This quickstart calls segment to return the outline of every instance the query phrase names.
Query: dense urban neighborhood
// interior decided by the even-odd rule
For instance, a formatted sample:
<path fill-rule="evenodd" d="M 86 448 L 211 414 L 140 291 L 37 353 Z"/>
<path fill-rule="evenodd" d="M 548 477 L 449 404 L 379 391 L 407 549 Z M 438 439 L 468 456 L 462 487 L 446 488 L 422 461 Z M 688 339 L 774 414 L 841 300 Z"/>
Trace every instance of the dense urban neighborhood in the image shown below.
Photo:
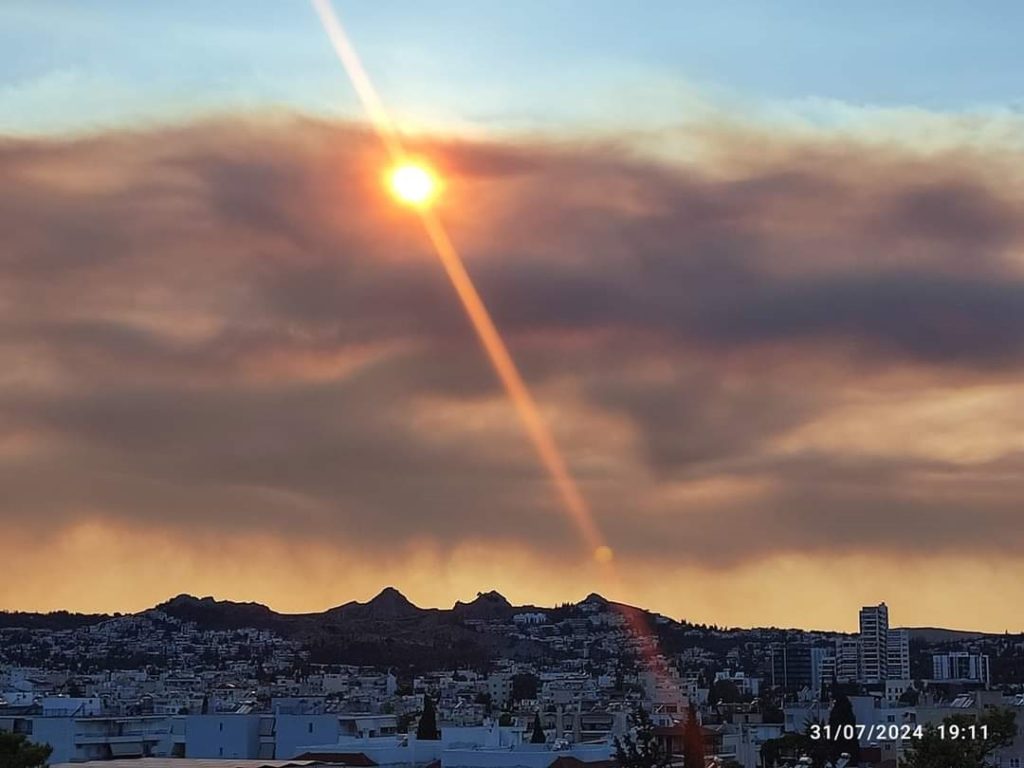
<path fill-rule="evenodd" d="M 928 628 L 895 628 L 885 604 L 861 607 L 857 634 L 772 628 L 742 629 L 690 624 L 592 595 L 577 603 L 546 607 L 515 606 L 493 591 L 447 610 L 418 608 L 392 587 L 366 603 L 353 602 L 318 614 L 286 615 L 262 606 L 181 595 L 144 612 L 128 615 L 0 613 L 0 730 L 49 748 L 50 764 L 137 759 L 139 768 L 217 759 L 240 765 L 281 766 L 292 763 L 423 768 L 606 768 L 616 762 L 624 768 L 805 765 L 959 768 L 964 765 L 1022 768 L 1024 741 L 1015 732 L 1024 703 L 1024 637 Z"/>

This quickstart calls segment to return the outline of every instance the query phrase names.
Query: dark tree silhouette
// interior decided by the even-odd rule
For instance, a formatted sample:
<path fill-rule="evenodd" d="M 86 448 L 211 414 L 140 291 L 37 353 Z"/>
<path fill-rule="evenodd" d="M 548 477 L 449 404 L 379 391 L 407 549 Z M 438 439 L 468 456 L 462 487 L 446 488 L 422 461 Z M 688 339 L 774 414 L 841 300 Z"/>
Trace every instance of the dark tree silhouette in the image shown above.
<path fill-rule="evenodd" d="M 816 721 L 808 721 L 805 725 L 803 732 L 788 732 L 777 738 L 766 741 L 762 746 L 760 752 L 762 764 L 766 768 L 773 768 L 778 765 L 791 765 L 801 758 L 810 757 L 812 768 L 823 768 L 830 759 L 830 745 L 826 740 L 811 738 L 810 733 L 813 726 L 821 727 L 823 723 Z"/>
<path fill-rule="evenodd" d="M 647 712 L 641 706 L 629 717 L 633 732 L 615 740 L 615 757 L 619 768 L 667 768 L 670 761 L 667 753 L 658 742 L 654 732 L 654 727 Z"/>
<path fill-rule="evenodd" d="M 713 706 L 720 704 L 731 704 L 739 702 L 743 698 L 739 689 L 735 682 L 728 680 L 716 680 L 711 685 L 708 696 L 708 703 Z"/>
<path fill-rule="evenodd" d="M 431 741 L 435 741 L 440 739 L 440 734 L 437 725 L 436 711 L 432 700 L 429 696 L 425 696 L 424 701 L 424 708 L 418 723 L 417 728 L 416 736 L 418 740 Z"/>
<path fill-rule="evenodd" d="M 513 701 L 521 701 L 525 699 L 536 699 L 538 694 L 539 684 L 539 680 L 536 675 L 525 673 L 513 675 L 512 684 L 512 697 Z"/>
<path fill-rule="evenodd" d="M 903 692 L 899 698 L 900 703 L 907 706 L 916 706 L 920 698 L 920 694 L 919 690 L 913 687 L 909 687 Z"/>
<path fill-rule="evenodd" d="M 546 735 L 542 726 L 539 713 L 537 713 L 534 719 L 530 743 L 535 744 L 545 744 L 547 740 Z"/>
<path fill-rule="evenodd" d="M 860 747 L 856 731 L 856 720 L 851 702 L 845 694 L 839 694 L 836 698 L 830 713 L 828 722 L 832 746 L 830 758 L 834 764 L 843 753 L 849 754 L 851 764 L 856 765 L 860 763 Z M 846 733 L 852 730 L 852 737 Z M 853 726 L 848 729 L 844 726 Z"/>
<path fill-rule="evenodd" d="M 0 768 L 40 768 L 46 765 L 49 757 L 52 752 L 52 747 L 29 742 L 25 734 L 0 731 Z"/>
<path fill-rule="evenodd" d="M 690 704 L 683 732 L 683 768 L 704 768 L 705 762 L 703 731 L 697 718 L 694 706 Z"/>

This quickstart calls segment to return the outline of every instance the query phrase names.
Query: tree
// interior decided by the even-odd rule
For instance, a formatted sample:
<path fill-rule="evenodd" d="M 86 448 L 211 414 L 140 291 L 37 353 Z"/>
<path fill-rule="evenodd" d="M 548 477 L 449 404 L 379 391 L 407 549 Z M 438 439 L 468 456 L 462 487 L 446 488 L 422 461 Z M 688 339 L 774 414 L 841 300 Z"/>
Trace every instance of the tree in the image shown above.
<path fill-rule="evenodd" d="M 440 739 L 440 734 L 437 725 L 436 711 L 432 699 L 428 696 L 424 696 L 424 708 L 418 723 L 417 728 L 416 736 L 418 740 L 429 741 L 435 741 Z"/>
<path fill-rule="evenodd" d="M 46 765 L 48 759 L 52 752 L 52 747 L 48 745 L 42 745 L 29 742 L 25 734 L 0 731 L 0 768 L 40 768 Z"/>
<path fill-rule="evenodd" d="M 484 707 L 485 714 L 490 715 L 492 711 L 492 700 L 490 694 L 485 692 L 478 692 L 475 698 L 475 703 Z"/>
<path fill-rule="evenodd" d="M 736 683 L 730 680 L 717 680 L 713 682 L 710 688 L 708 696 L 708 703 L 712 705 L 716 705 L 720 703 L 727 704 L 733 704 L 739 702 L 742 696 Z"/>
<path fill-rule="evenodd" d="M 779 724 L 783 723 L 785 719 L 783 705 L 784 694 L 781 689 L 776 689 L 763 692 L 757 702 L 764 723 L 775 723 Z"/>
<path fill-rule="evenodd" d="M 532 733 L 530 743 L 535 744 L 545 744 L 547 740 L 546 735 L 541 723 L 539 713 L 536 713 L 532 729 Z"/>
<path fill-rule="evenodd" d="M 536 675 L 528 673 L 521 673 L 513 675 L 512 682 L 512 699 L 515 701 L 521 701 L 525 699 L 536 699 L 538 694 L 539 680 Z"/>
<path fill-rule="evenodd" d="M 795 761 L 803 756 L 804 741 L 802 734 L 788 732 L 779 737 L 767 740 L 762 745 L 760 750 L 761 764 L 767 768 L 774 768 L 785 760 Z"/>
<path fill-rule="evenodd" d="M 694 706 L 690 704 L 683 730 L 683 768 L 705 768 L 703 730 L 697 718 Z"/>
<path fill-rule="evenodd" d="M 819 721 L 809 721 L 805 724 L 804 733 L 788 732 L 777 738 L 768 740 L 762 745 L 760 752 L 763 765 L 767 768 L 773 768 L 778 765 L 790 765 L 804 757 L 810 758 L 813 768 L 822 768 L 830 759 L 830 753 L 831 745 L 823 739 L 813 739 L 810 735 L 813 725 L 822 726 Z"/>
<path fill-rule="evenodd" d="M 901 695 L 898 702 L 906 706 L 916 706 L 920 698 L 920 691 L 913 687 L 908 687 Z"/>
<path fill-rule="evenodd" d="M 619 768 L 667 768 L 669 764 L 669 756 L 658 741 L 654 733 L 654 727 L 647 712 L 640 706 L 630 717 L 631 733 L 614 740 L 615 755 Z"/>
<path fill-rule="evenodd" d="M 836 699 L 830 712 L 828 724 L 831 737 L 830 742 L 832 746 L 830 758 L 834 764 L 843 753 L 850 755 L 850 764 L 857 765 L 860 761 L 860 747 L 857 735 L 856 720 L 851 702 L 845 694 L 839 694 Z"/>
<path fill-rule="evenodd" d="M 943 719 L 946 730 L 945 739 L 935 726 L 927 726 L 922 737 L 911 741 L 903 763 L 908 768 L 947 768 L 952 765 L 958 768 L 988 768 L 991 764 L 988 759 L 995 751 L 1012 743 L 1017 732 L 1015 720 L 1016 713 L 1008 709 L 991 709 L 975 720 L 965 715 L 957 715 Z M 975 738 L 950 739 L 948 727 L 954 725 L 964 729 L 973 725 L 987 728 L 987 738 L 982 738 L 978 730 L 974 732 Z"/>

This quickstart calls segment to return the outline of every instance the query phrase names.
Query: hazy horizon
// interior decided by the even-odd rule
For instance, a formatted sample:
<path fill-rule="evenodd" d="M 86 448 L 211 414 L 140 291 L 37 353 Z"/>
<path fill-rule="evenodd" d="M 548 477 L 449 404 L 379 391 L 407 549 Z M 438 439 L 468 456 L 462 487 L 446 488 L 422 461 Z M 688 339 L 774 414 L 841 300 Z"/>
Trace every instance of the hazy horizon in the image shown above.
<path fill-rule="evenodd" d="M 182 592 L 168 596 L 151 604 L 127 610 L 119 609 L 92 611 L 81 611 L 58 609 L 44 611 L 12 610 L 0 608 L 0 612 L 45 615 L 57 613 L 67 613 L 73 615 L 132 615 L 151 610 L 182 597 L 203 601 L 211 599 L 217 603 L 240 605 L 260 605 L 281 616 L 298 616 L 323 613 L 350 604 L 366 604 L 390 590 L 396 591 L 417 609 L 428 611 L 449 611 L 472 602 L 481 596 L 496 593 L 508 600 L 507 596 L 494 589 L 479 590 L 476 594 L 458 599 L 449 604 L 423 604 L 411 599 L 401 588 L 388 584 L 371 594 L 340 600 L 313 610 L 299 611 L 279 610 L 274 606 L 258 600 L 234 600 L 216 595 L 205 595 Z M 644 605 L 624 602 L 606 594 L 592 592 L 585 595 L 569 597 L 550 603 L 531 601 L 522 602 L 509 600 L 509 604 L 515 609 L 535 608 L 539 610 L 553 610 L 562 605 L 581 603 L 594 594 L 613 604 L 631 607 L 678 622 L 686 622 L 700 626 L 715 626 L 724 631 L 769 629 L 850 634 L 856 634 L 858 630 L 857 613 L 861 606 L 851 606 L 853 620 L 843 627 L 753 624 L 743 625 L 721 624 L 699 621 L 685 615 L 673 615 L 658 611 Z M 978 630 L 967 627 L 941 626 L 936 624 L 908 625 L 894 623 L 891 629 L 914 629 L 923 630 L 934 629 L 962 633 L 1002 634 L 1002 631 L 996 632 Z"/>

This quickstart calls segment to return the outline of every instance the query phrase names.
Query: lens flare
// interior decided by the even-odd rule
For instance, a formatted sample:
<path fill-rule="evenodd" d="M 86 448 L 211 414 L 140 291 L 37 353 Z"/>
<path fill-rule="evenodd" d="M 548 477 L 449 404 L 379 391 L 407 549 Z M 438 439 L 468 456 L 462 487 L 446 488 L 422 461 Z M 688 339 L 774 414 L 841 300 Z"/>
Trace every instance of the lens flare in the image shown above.
<path fill-rule="evenodd" d="M 401 202 L 416 207 L 425 207 L 433 201 L 437 194 L 439 186 L 438 179 L 431 169 L 419 163 L 404 163 L 393 168 L 388 175 L 388 185 L 395 198 Z"/>

